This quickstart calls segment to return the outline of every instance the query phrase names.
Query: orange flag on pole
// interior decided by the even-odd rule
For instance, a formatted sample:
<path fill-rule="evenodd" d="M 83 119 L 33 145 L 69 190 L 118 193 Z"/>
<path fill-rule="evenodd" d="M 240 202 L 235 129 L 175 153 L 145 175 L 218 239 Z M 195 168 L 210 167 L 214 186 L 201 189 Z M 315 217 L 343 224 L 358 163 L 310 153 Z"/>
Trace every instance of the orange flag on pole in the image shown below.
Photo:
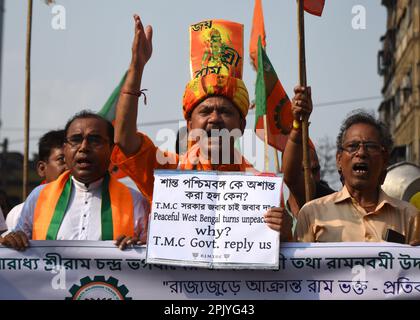
<path fill-rule="evenodd" d="M 305 11 L 309 13 L 314 15 L 321 16 L 322 14 L 325 2 L 325 0 L 304 0 L 304 5 L 303 3 L 304 9 Z"/>
<path fill-rule="evenodd" d="M 250 55 L 255 71 L 258 67 L 258 38 L 261 37 L 261 45 L 265 50 L 266 44 L 266 39 L 265 41 L 266 36 L 265 32 L 264 19 L 262 8 L 261 0 L 256 0 L 254 7 L 254 12 L 252 28 L 251 34 L 250 45 L 249 52 L 250 50 Z"/>
<path fill-rule="evenodd" d="M 287 136 L 292 128 L 293 116 L 291 109 L 291 103 L 266 53 L 262 43 L 265 38 L 265 32 L 261 0 L 255 0 L 255 4 L 254 17 L 250 43 L 250 55 L 257 72 L 256 91 L 255 95 L 256 109 L 255 130 L 258 137 L 264 141 L 264 125 L 263 116 L 266 115 L 267 119 L 267 126 L 268 144 L 280 151 L 284 151 L 287 140 Z"/>

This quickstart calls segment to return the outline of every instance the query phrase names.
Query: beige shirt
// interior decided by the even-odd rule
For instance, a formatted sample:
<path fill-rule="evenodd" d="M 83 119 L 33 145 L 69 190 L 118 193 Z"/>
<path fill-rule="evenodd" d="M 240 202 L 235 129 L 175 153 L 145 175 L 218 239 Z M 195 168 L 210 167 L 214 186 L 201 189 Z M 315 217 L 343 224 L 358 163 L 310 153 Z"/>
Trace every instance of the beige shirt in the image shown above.
<path fill-rule="evenodd" d="M 367 212 L 351 197 L 345 185 L 342 190 L 327 196 L 313 200 L 303 206 L 298 215 L 297 229 L 297 240 L 303 242 L 379 242 L 384 241 L 385 235 L 388 228 L 398 232 L 406 236 L 408 234 L 409 226 L 412 217 L 418 213 L 417 209 L 409 203 L 391 197 L 381 190 L 379 196 L 378 204 L 373 212 Z"/>

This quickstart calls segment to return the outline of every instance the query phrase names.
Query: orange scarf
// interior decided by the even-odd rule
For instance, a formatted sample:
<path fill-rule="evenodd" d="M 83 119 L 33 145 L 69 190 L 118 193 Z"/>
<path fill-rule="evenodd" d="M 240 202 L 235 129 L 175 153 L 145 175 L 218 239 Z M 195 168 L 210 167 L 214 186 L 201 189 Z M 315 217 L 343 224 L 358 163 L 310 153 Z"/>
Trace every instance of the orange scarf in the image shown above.
<path fill-rule="evenodd" d="M 67 182 L 70 177 L 70 171 L 66 171 L 56 180 L 46 185 L 44 189 L 40 193 L 35 208 L 33 223 L 32 240 L 46 240 L 48 231 L 57 205 L 61 195 Z M 109 182 L 109 191 L 112 214 L 113 238 L 114 239 L 121 235 L 134 236 L 134 206 L 132 196 L 130 191 L 127 187 L 111 176 Z"/>

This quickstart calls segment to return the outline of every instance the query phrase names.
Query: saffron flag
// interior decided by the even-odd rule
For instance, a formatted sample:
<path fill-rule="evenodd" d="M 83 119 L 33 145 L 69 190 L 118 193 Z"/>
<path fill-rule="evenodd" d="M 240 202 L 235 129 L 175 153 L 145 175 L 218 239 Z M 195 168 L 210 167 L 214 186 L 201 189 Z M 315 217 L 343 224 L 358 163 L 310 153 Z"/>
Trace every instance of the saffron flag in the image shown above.
<path fill-rule="evenodd" d="M 282 85 L 281 84 L 273 67 L 261 44 L 261 38 L 258 39 L 258 62 L 256 86 L 255 97 L 256 95 L 256 112 L 255 129 L 257 136 L 263 140 L 265 134 L 263 117 L 266 113 L 267 121 L 268 144 L 280 151 L 284 151 L 289 133 L 292 127 L 293 117 L 291 109 L 291 103 Z"/>
<path fill-rule="evenodd" d="M 263 117 L 266 113 L 267 121 L 268 144 L 280 151 L 284 151 L 287 140 L 287 136 L 292 127 L 293 119 L 293 115 L 291 109 L 291 103 L 265 51 L 265 34 L 264 21 L 261 0 L 256 0 L 255 2 L 253 23 L 250 44 L 250 55 L 257 72 L 256 89 L 255 93 L 256 107 L 256 112 L 255 129 L 257 136 L 264 141 L 264 124 Z"/>
<path fill-rule="evenodd" d="M 261 43 L 263 48 L 267 47 L 266 46 L 266 42 L 265 38 L 266 38 L 264 23 L 264 18 L 262 8 L 261 0 L 255 0 L 253 20 L 251 35 L 250 44 L 249 52 L 250 50 L 250 55 L 255 71 L 258 67 L 258 40 L 261 36 Z"/>
<path fill-rule="evenodd" d="M 104 105 L 98 113 L 100 115 L 108 120 L 112 122 L 114 122 L 116 115 L 116 108 L 120 94 L 121 89 L 125 81 L 127 74 L 127 72 L 126 72 L 118 85 L 113 91 L 112 93 Z"/>
<path fill-rule="evenodd" d="M 304 0 L 303 7 L 304 5 L 304 10 L 309 13 L 314 15 L 321 16 L 322 14 L 325 2 L 325 0 Z"/>

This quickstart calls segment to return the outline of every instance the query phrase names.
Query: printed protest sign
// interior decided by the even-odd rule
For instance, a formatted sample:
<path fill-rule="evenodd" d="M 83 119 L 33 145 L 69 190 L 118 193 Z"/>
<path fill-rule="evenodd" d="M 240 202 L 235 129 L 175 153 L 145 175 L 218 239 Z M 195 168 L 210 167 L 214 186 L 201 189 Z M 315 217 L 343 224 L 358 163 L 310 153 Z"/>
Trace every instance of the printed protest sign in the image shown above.
<path fill-rule="evenodd" d="M 88 300 L 115 300 L 128 299 L 149 300 L 214 299 L 229 304 L 229 300 L 282 300 L 286 299 L 311 300 L 338 299 L 342 300 L 379 299 L 420 299 L 420 247 L 385 242 L 377 243 L 282 243 L 279 256 L 279 270 L 212 270 L 194 267 L 151 264 L 146 263 L 146 248 L 142 246 L 121 251 L 110 241 L 76 241 L 31 241 L 28 249 L 23 252 L 0 246 L 0 300 L 44 299 L 53 300 L 67 299 Z"/>
<path fill-rule="evenodd" d="M 174 171 L 156 170 L 155 175 L 154 194 L 148 234 L 147 263 L 200 266 L 212 268 L 258 268 L 277 269 L 279 260 L 279 233 L 269 228 L 264 222 L 263 215 L 270 207 L 279 206 L 282 178 L 277 176 L 255 176 L 242 173 L 232 173 L 192 171 Z"/>

